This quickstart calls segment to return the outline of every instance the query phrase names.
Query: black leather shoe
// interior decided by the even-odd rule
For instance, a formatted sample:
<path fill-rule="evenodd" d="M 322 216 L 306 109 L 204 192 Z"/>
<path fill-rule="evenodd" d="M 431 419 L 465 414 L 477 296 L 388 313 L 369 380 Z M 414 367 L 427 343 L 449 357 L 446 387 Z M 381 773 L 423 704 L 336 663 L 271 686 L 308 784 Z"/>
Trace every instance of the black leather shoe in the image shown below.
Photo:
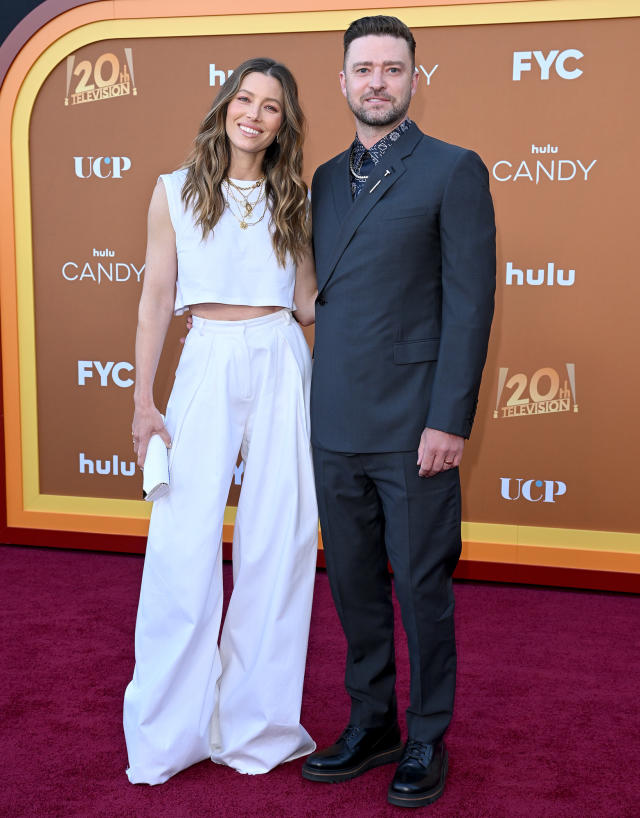
<path fill-rule="evenodd" d="M 388 800 L 392 805 L 407 807 L 421 807 L 433 803 L 443 794 L 448 764 L 448 756 L 444 742 L 429 744 L 415 740 L 409 739 L 389 789 Z"/>
<path fill-rule="evenodd" d="M 336 743 L 321 751 L 311 754 L 304 763 L 301 776 L 309 780 L 333 783 L 347 780 L 360 775 L 370 769 L 378 766 L 397 761 L 402 756 L 402 743 L 398 724 L 392 726 L 365 728 L 349 724 Z"/>

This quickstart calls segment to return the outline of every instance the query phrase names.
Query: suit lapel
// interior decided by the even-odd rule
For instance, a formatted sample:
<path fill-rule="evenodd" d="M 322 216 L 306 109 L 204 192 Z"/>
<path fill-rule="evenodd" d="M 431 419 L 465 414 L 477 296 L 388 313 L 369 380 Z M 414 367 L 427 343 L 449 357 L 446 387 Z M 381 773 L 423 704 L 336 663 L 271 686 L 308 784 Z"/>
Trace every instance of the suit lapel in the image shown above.
<path fill-rule="evenodd" d="M 403 159 L 411 153 L 422 136 L 420 131 L 415 125 L 403 137 L 399 145 L 388 151 L 369 176 L 364 188 L 354 202 L 351 197 L 348 163 L 349 151 L 342 155 L 334 170 L 332 184 L 336 208 L 342 225 L 336 237 L 335 248 L 319 291 L 323 290 L 334 272 L 337 264 L 359 226 L 382 196 L 399 180 L 406 170 Z M 345 200 L 343 190 L 349 199 Z"/>

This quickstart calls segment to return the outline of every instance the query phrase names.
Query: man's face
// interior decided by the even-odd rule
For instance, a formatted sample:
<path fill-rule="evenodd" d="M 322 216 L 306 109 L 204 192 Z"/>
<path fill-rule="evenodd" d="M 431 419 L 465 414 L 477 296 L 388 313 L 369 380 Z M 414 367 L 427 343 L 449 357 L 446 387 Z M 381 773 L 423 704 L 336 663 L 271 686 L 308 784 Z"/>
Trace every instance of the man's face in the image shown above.
<path fill-rule="evenodd" d="M 386 35 L 370 35 L 358 38 L 351 43 L 346 54 L 344 70 L 340 72 L 340 85 L 351 110 L 358 121 L 368 126 L 383 127 L 393 125 L 405 118 L 411 98 L 416 90 L 417 78 L 409 45 L 403 38 Z"/>

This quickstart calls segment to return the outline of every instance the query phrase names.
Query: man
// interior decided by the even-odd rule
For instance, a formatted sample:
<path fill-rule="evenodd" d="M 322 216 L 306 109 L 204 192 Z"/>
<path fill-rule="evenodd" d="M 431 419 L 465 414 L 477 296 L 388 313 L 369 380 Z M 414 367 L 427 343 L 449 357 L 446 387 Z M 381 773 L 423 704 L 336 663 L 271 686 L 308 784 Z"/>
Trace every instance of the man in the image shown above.
<path fill-rule="evenodd" d="M 451 578 L 460 554 L 460 497 L 458 468 L 473 421 L 492 317 L 495 282 L 495 227 L 486 167 L 475 153 L 426 136 L 406 116 L 418 79 L 414 63 L 415 41 L 409 29 L 395 17 L 377 16 L 355 20 L 344 35 L 344 64 L 339 83 L 355 118 L 357 136 L 350 148 L 317 169 L 311 189 L 318 289 L 311 406 L 315 472 L 326 561 L 333 596 L 348 642 L 345 682 L 351 701 L 350 723 L 334 745 L 311 755 L 303 766 L 305 779 L 332 782 L 354 778 L 372 767 L 400 760 L 387 796 L 391 804 L 413 807 L 429 804 L 443 793 L 448 756 L 442 739 L 452 716 L 456 666 Z M 392 597 L 387 559 L 391 564 L 409 647 L 411 683 L 407 721 L 409 741 L 402 747 L 396 711 Z"/>

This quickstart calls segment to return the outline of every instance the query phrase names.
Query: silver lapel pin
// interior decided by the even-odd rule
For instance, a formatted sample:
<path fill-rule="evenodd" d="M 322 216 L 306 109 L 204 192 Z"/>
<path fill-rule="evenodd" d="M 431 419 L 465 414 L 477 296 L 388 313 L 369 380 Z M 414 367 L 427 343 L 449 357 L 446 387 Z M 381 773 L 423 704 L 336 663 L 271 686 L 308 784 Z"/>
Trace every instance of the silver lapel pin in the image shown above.
<path fill-rule="evenodd" d="M 382 179 L 379 179 L 373 186 L 368 193 L 372 193 L 380 183 L 381 183 Z M 390 175 L 391 171 L 390 169 L 387 169 L 384 174 L 382 178 L 386 177 L 386 176 Z"/>

